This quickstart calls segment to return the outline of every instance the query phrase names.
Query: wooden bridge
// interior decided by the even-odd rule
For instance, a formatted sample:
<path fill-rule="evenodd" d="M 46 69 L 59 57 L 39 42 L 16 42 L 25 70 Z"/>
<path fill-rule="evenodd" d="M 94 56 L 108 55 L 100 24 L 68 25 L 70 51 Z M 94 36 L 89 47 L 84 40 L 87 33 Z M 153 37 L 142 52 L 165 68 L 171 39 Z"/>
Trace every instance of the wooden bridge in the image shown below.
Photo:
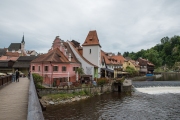
<path fill-rule="evenodd" d="M 42 110 L 38 108 L 39 101 L 37 97 L 37 94 L 35 90 L 34 83 L 32 79 L 30 80 L 27 78 L 21 78 L 20 77 L 19 82 L 11 82 L 10 78 L 7 78 L 3 77 L 5 78 L 0 78 L 0 120 L 43 120 Z"/>

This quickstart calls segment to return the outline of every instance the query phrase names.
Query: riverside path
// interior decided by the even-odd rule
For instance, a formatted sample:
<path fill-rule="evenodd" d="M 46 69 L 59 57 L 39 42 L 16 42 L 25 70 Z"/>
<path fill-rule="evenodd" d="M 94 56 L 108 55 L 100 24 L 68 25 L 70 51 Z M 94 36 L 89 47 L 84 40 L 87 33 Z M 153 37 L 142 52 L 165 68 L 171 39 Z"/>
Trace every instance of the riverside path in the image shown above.
<path fill-rule="evenodd" d="M 25 120 L 27 119 L 28 107 L 28 100 L 29 84 L 30 82 L 27 77 L 23 78 L 20 77 L 19 82 L 13 82 L 7 85 L 2 88 L 0 88 L 0 120 Z"/>

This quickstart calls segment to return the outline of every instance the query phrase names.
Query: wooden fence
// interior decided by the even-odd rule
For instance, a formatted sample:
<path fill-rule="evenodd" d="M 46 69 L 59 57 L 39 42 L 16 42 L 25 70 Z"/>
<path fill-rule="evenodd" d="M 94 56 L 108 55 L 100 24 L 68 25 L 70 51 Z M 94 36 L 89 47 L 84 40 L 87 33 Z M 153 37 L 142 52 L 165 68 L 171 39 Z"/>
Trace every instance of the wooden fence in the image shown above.
<path fill-rule="evenodd" d="M 12 75 L 7 75 L 5 76 L 0 76 L 0 87 L 12 82 Z"/>

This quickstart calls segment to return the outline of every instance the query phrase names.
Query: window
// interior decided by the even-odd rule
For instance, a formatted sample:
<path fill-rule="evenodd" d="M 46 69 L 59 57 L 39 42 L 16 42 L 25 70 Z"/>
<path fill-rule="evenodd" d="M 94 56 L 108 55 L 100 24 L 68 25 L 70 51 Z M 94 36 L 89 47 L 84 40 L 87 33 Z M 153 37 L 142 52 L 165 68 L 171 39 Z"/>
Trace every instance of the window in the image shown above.
<path fill-rule="evenodd" d="M 53 71 L 58 71 L 58 66 L 53 66 Z"/>
<path fill-rule="evenodd" d="M 35 66 L 32 66 L 32 70 L 34 71 L 35 70 Z"/>
<path fill-rule="evenodd" d="M 78 68 L 79 67 L 73 67 L 73 71 L 76 71 Z"/>
<path fill-rule="evenodd" d="M 40 66 L 38 66 L 38 70 L 40 71 Z"/>
<path fill-rule="evenodd" d="M 91 48 L 89 52 L 90 52 L 91 55 Z"/>
<path fill-rule="evenodd" d="M 44 71 L 48 71 L 48 66 L 44 66 Z"/>
<path fill-rule="evenodd" d="M 62 71 L 66 71 L 66 66 L 62 66 Z"/>

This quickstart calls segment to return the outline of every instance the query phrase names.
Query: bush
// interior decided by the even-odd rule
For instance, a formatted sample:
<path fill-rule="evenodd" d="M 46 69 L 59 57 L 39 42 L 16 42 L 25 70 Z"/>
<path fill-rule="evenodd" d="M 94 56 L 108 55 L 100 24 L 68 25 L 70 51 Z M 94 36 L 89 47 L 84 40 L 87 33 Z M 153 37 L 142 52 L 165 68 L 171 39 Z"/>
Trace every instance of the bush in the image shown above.
<path fill-rule="evenodd" d="M 43 80 L 43 77 L 38 74 L 34 73 L 32 74 L 34 81 L 34 83 L 37 88 L 38 84 L 42 84 Z"/>
<path fill-rule="evenodd" d="M 107 78 L 98 78 L 97 80 L 97 84 L 101 86 L 103 86 L 103 85 L 108 83 L 109 82 Z"/>
<path fill-rule="evenodd" d="M 123 78 L 118 78 L 117 77 L 116 82 L 121 83 L 123 83 L 125 79 L 125 77 L 121 77 Z"/>
<path fill-rule="evenodd" d="M 85 95 L 90 95 L 90 91 L 86 89 L 84 91 Z"/>

